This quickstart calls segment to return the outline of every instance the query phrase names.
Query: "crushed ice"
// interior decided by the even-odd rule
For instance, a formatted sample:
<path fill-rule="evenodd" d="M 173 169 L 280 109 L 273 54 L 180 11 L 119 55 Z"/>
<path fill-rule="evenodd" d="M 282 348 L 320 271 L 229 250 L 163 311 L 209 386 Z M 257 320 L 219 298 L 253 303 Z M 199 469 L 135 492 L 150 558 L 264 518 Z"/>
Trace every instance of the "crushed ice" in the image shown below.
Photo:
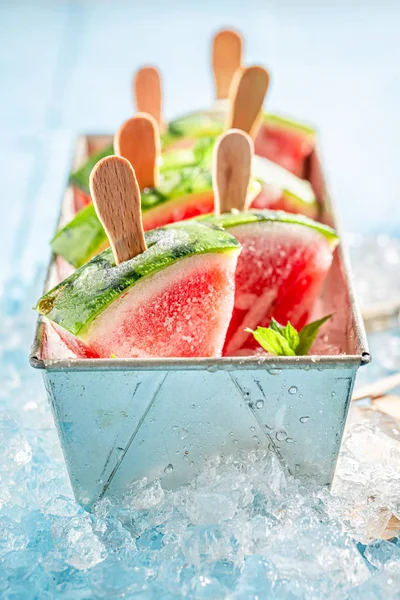
<path fill-rule="evenodd" d="M 192 484 L 174 491 L 164 491 L 159 482 L 140 481 L 132 484 L 122 499 L 103 498 L 89 514 L 74 501 L 40 375 L 27 365 L 27 351 L 32 338 L 34 317 L 29 306 L 39 294 L 16 279 L 6 286 L 7 296 L 3 297 L 0 330 L 1 358 L 0 423 L 0 597 L 6 600 L 114 598 L 173 599 L 183 598 L 248 600 L 257 598 L 308 599 L 375 599 L 400 597 L 400 540 L 397 536 L 400 525 L 400 430 L 394 420 L 368 408 L 355 408 L 349 425 L 332 494 L 308 481 L 299 481 L 285 473 L 275 456 L 270 453 L 252 454 L 233 459 L 214 460 Z M 374 364 L 373 377 L 400 367 L 388 361 L 380 340 L 387 344 L 389 337 L 399 356 L 398 332 L 375 334 L 374 344 L 381 349 L 380 364 Z"/>

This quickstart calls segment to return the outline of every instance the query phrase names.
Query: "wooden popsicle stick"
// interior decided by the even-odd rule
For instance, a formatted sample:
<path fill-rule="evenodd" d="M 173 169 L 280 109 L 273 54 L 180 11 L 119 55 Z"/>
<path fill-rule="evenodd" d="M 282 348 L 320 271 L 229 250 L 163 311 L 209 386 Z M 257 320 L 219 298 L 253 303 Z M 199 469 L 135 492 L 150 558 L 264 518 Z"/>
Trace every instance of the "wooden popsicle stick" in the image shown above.
<path fill-rule="evenodd" d="M 157 186 L 159 175 L 159 166 L 161 151 L 160 137 L 157 124 L 155 120 L 151 115 L 144 113 L 139 113 L 125 122 L 114 136 L 114 149 L 116 154 L 125 158 L 129 161 L 135 170 L 136 177 L 139 184 L 140 189 Z"/>
<path fill-rule="evenodd" d="M 150 114 L 156 120 L 160 130 L 165 127 L 162 118 L 162 95 L 161 76 L 159 70 L 153 66 L 145 66 L 138 70 L 135 75 L 133 84 L 135 104 L 137 112 L 142 112 Z"/>
<path fill-rule="evenodd" d="M 90 178 L 90 190 L 96 212 L 108 236 L 117 265 L 136 256 L 146 250 L 146 246 L 141 213 L 141 199 L 139 187 L 136 179 L 135 172 L 128 160 L 119 156 L 108 156 L 99 161 L 93 169 Z"/>
<path fill-rule="evenodd" d="M 375 382 L 368 384 L 357 389 L 353 393 L 352 400 L 354 401 L 369 397 L 373 399 L 382 396 L 400 385 L 400 372 L 395 374 L 381 379 Z"/>
<path fill-rule="evenodd" d="M 267 70 L 260 66 L 254 66 L 237 70 L 232 81 L 229 92 L 229 97 L 231 101 L 230 111 L 227 124 L 228 129 L 235 128 L 240 129 L 255 137 L 260 123 L 259 115 L 262 110 L 264 100 L 269 84 L 269 74 Z"/>
<path fill-rule="evenodd" d="M 383 413 L 391 417 L 400 422 L 400 396 L 396 395 L 386 395 L 372 399 L 373 406 Z"/>
<path fill-rule="evenodd" d="M 254 153 L 254 147 L 252 139 L 247 134 L 239 130 L 236 129 L 225 132 L 217 141 L 213 153 L 213 182 L 215 213 L 220 214 L 236 209 L 242 211 L 247 209 L 247 195 L 251 172 L 251 167 L 252 157 Z"/>
<path fill-rule="evenodd" d="M 212 46 L 212 66 L 215 84 L 216 98 L 221 99 L 228 98 L 230 86 L 236 70 L 242 66 L 242 38 L 240 34 L 230 29 L 225 29 L 220 31 L 214 36 Z"/>

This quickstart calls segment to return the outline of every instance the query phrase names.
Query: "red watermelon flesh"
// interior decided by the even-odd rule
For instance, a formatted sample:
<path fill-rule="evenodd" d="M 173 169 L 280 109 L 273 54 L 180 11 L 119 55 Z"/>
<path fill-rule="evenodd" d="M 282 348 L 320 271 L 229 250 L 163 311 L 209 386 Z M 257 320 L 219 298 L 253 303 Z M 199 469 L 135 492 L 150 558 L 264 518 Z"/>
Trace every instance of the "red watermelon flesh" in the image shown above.
<path fill-rule="evenodd" d="M 297 330 L 306 324 L 325 277 L 332 263 L 332 246 L 326 238 L 314 229 L 291 223 L 278 223 L 257 222 L 240 225 L 228 229 L 242 245 L 242 251 L 237 264 L 235 283 L 236 287 L 234 308 L 224 347 L 223 355 L 234 355 L 241 347 L 254 348 L 258 343 L 243 329 L 247 327 L 254 329 L 258 326 L 268 327 L 272 316 L 284 326 L 289 320 Z"/>
<path fill-rule="evenodd" d="M 146 231 L 168 224 L 193 218 L 205 214 L 211 213 L 214 208 L 214 200 L 213 191 L 203 193 L 193 194 L 172 199 L 152 209 L 147 210 L 142 213 L 143 226 Z"/>
<path fill-rule="evenodd" d="M 255 142 L 255 153 L 277 163 L 299 177 L 304 177 L 305 165 L 305 160 L 310 154 L 314 146 L 314 136 L 304 134 L 304 132 L 294 129 L 283 127 L 274 123 L 264 122 L 257 135 Z"/>
<path fill-rule="evenodd" d="M 74 207 L 75 213 L 79 212 L 80 210 L 86 206 L 91 203 L 91 199 L 90 195 L 86 193 L 78 187 L 74 187 Z"/>
<path fill-rule="evenodd" d="M 77 338 L 56 325 L 56 329 L 66 345 L 80 358 L 110 358 L 112 354 L 118 357 L 144 358 L 149 357 L 216 357 L 221 356 L 226 330 L 233 307 L 234 287 L 234 276 L 237 257 L 237 253 L 216 253 L 197 256 L 186 259 L 184 270 L 179 262 L 165 270 L 158 272 L 152 277 L 151 286 L 145 280 L 124 293 L 118 300 L 114 302 L 93 321 L 85 334 Z"/>

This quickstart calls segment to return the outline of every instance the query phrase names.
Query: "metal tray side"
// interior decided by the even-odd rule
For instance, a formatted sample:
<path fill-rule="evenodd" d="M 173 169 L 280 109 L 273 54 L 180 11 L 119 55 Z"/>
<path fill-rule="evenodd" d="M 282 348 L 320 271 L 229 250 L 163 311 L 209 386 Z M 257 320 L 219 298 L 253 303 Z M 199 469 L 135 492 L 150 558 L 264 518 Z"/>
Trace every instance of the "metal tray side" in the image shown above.
<path fill-rule="evenodd" d="M 239 455 L 244 451 L 272 449 L 293 474 L 311 477 L 320 485 L 329 485 L 332 481 L 354 382 L 357 364 L 326 370 L 318 366 L 286 370 L 253 368 L 242 371 L 169 369 L 149 370 L 43 371 L 48 393 L 74 492 L 78 501 L 88 507 L 106 494 L 121 495 L 128 484 L 142 477 L 159 478 L 164 487 L 171 488 L 186 482 L 203 469 L 208 460 L 223 455 Z"/>

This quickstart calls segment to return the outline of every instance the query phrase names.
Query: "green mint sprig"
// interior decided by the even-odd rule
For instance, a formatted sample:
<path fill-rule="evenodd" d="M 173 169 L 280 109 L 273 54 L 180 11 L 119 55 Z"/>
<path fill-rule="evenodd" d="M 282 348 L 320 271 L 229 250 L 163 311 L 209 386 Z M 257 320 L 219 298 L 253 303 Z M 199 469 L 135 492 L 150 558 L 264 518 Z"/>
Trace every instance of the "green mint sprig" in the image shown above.
<path fill-rule="evenodd" d="M 285 326 L 281 326 L 273 317 L 268 328 L 258 326 L 256 331 L 246 327 L 245 331 L 252 333 L 257 342 L 269 353 L 278 356 L 303 356 L 308 354 L 320 328 L 332 315 L 328 315 L 307 325 L 298 331 L 289 323 Z"/>

